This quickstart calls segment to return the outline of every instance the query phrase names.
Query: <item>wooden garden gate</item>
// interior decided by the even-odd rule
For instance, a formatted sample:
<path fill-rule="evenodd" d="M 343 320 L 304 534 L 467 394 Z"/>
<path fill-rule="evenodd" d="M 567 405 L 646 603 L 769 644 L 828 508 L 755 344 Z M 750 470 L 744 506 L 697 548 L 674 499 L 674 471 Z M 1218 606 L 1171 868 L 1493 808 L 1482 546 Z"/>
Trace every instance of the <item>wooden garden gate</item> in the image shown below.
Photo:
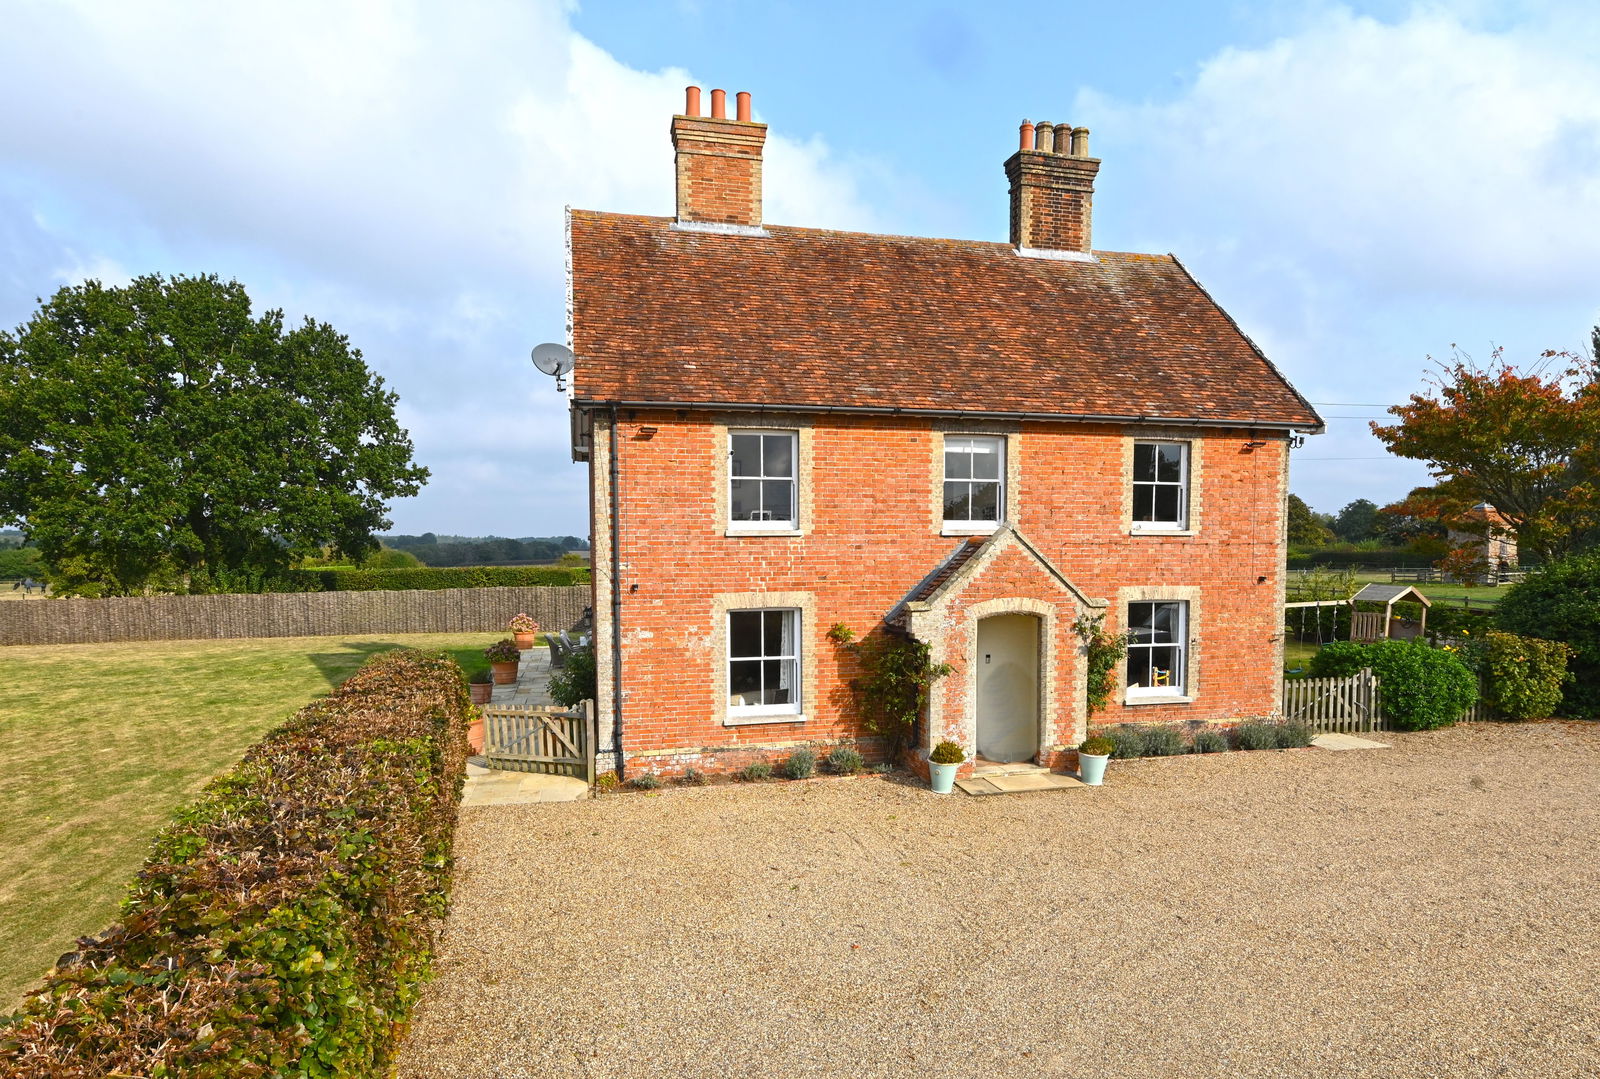
<path fill-rule="evenodd" d="M 1318 732 L 1333 733 L 1359 733 L 1384 729 L 1385 723 L 1379 704 L 1379 679 L 1368 667 L 1351 676 L 1343 678 L 1285 679 L 1283 683 L 1283 714 L 1285 721 L 1304 722 Z"/>
<path fill-rule="evenodd" d="M 479 707 L 484 719 L 484 757 L 492 768 L 571 776 L 592 784 L 595 777 L 594 748 L 594 720 L 591 702 L 585 701 L 574 711 L 548 706 L 487 705 Z"/>

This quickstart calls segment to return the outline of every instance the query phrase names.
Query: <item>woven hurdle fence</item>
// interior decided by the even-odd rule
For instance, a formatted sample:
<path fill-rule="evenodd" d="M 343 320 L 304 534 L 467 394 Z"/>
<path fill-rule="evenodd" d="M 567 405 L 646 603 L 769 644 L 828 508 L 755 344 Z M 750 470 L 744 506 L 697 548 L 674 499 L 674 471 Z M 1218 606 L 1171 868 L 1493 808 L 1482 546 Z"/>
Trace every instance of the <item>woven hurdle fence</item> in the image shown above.
<path fill-rule="evenodd" d="M 551 631 L 573 627 L 589 604 L 592 590 L 586 585 L 390 591 L 196 595 L 19 601 L 0 603 L 0 645 L 94 643 L 101 642 L 412 633 L 502 632 L 511 616 L 525 611 Z"/>

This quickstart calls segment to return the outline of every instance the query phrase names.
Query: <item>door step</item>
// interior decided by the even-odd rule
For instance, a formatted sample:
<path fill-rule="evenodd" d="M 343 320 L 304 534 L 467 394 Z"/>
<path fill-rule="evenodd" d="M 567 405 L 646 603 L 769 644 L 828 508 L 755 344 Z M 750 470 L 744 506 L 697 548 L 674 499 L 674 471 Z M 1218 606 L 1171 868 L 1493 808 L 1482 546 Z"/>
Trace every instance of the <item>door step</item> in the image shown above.
<path fill-rule="evenodd" d="M 1087 786 L 1074 776 L 1052 773 L 1042 767 L 1030 772 L 998 775 L 989 773 L 958 781 L 954 785 L 969 795 L 982 796 L 1080 788 Z"/>
<path fill-rule="evenodd" d="M 1000 776 L 1050 774 L 1050 769 L 1027 761 L 1008 763 L 981 761 L 974 768 L 974 777 L 989 778 Z"/>

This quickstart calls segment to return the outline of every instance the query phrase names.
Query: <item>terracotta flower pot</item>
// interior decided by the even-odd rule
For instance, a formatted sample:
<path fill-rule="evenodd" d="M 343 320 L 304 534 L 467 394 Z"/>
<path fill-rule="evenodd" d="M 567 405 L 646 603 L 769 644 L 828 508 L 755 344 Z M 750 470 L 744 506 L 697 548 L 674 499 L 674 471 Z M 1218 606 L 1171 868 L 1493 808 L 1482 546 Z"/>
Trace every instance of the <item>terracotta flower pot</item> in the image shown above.
<path fill-rule="evenodd" d="M 474 754 L 481 754 L 484 746 L 484 722 L 481 718 L 470 722 L 467 734 L 470 751 Z"/>
<path fill-rule="evenodd" d="M 490 663 L 493 683 L 499 685 L 513 684 L 517 679 L 518 661 L 512 661 L 502 662 L 496 661 Z"/>
<path fill-rule="evenodd" d="M 471 696 L 472 704 L 484 704 L 490 702 L 494 685 L 488 681 L 483 683 L 469 683 L 469 689 Z"/>
<path fill-rule="evenodd" d="M 537 634 L 533 632 L 514 632 L 513 637 L 517 648 L 524 651 L 532 649 L 535 645 Z"/>

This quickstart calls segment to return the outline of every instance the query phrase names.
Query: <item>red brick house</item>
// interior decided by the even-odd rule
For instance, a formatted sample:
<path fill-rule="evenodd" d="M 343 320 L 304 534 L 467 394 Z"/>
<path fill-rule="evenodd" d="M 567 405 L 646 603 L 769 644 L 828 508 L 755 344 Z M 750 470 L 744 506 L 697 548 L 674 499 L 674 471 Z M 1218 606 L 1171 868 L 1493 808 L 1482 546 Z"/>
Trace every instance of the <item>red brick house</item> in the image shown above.
<path fill-rule="evenodd" d="M 1012 229 L 1009 243 L 873 235 L 767 224 L 762 220 L 761 153 L 767 127 L 750 121 L 747 94 L 729 119 L 719 90 L 706 118 L 691 87 L 686 113 L 671 120 L 678 178 L 675 219 L 573 210 L 568 214 L 574 456 L 590 463 L 601 750 L 620 752 L 626 771 L 723 770 L 806 743 L 821 747 L 863 735 L 849 686 L 857 661 L 827 638 L 830 627 L 912 634 L 955 670 L 937 684 L 917 749 L 950 737 L 986 759 L 1062 765 L 1087 730 L 1084 650 L 1071 626 L 1085 612 L 1134 634 L 1113 702 L 1093 723 L 1239 720 L 1279 711 L 1287 458 L 1292 433 L 1320 431 L 1321 419 L 1173 256 L 1093 251 L 1090 202 L 1100 161 L 1088 156 L 1086 129 L 1023 123 L 1020 149 L 1007 160 Z"/>

